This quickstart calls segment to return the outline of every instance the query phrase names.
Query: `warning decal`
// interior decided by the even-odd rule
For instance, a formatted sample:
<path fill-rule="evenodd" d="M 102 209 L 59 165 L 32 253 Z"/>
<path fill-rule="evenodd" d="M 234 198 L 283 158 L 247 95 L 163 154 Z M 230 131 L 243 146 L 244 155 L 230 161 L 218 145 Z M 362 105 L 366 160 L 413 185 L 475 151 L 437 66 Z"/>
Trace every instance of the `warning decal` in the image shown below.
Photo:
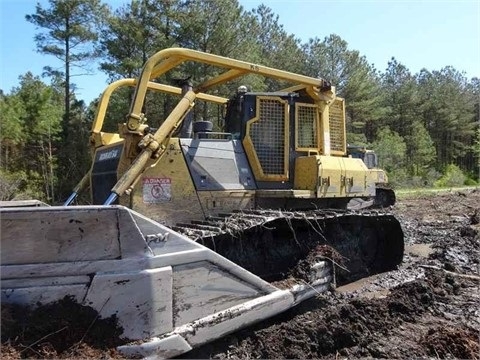
<path fill-rule="evenodd" d="M 171 199 L 171 178 L 155 178 L 143 178 L 143 203 L 158 203 L 172 200 Z"/>

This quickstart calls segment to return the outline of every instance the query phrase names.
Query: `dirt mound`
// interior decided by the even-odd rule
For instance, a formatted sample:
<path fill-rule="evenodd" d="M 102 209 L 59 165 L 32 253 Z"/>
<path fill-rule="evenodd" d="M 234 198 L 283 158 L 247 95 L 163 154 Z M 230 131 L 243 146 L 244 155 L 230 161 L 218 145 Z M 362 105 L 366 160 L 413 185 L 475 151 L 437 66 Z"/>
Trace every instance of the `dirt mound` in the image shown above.
<path fill-rule="evenodd" d="M 40 306 L 34 309 L 17 305 L 2 304 L 1 315 L 2 331 L 1 335 L 2 343 L 2 359 L 17 358 L 69 358 L 73 357 L 108 358 L 120 358 L 115 348 L 123 343 L 120 337 L 123 330 L 118 327 L 115 316 L 105 319 L 99 319 L 96 311 L 89 307 L 80 305 L 71 298 L 67 297 L 55 303 Z"/>
<path fill-rule="evenodd" d="M 337 354 L 350 357 L 390 357 L 390 355 L 402 355 L 388 353 L 374 345 L 379 337 L 388 335 L 392 329 L 404 322 L 411 322 L 433 304 L 433 290 L 424 280 L 400 285 L 385 299 L 355 299 L 345 302 L 342 296 L 334 294 L 310 301 L 287 313 L 276 317 L 268 327 L 264 328 L 265 324 L 245 330 L 186 354 L 183 358 L 248 358 L 314 358 L 331 357 Z M 426 355 L 419 348 L 417 353 L 408 354 L 415 357 Z"/>
<path fill-rule="evenodd" d="M 423 338 L 421 342 L 427 350 L 427 355 L 437 358 L 448 358 L 471 359 L 478 359 L 480 355 L 480 348 L 478 334 L 462 329 L 438 327 L 429 330 L 427 334 Z"/>

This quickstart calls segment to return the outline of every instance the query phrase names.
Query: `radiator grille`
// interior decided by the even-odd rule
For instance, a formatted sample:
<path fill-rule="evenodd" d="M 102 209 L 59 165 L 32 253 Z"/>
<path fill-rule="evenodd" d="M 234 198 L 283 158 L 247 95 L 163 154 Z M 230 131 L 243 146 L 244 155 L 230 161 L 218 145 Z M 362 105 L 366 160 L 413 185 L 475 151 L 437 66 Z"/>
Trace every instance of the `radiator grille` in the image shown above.
<path fill-rule="evenodd" d="M 250 136 L 264 175 L 284 175 L 286 172 L 284 158 L 285 160 L 285 107 L 288 105 L 280 100 L 264 98 L 260 98 L 258 102 L 257 116 L 258 118 L 256 122 L 252 123 L 250 130 Z"/>
<path fill-rule="evenodd" d="M 297 121 L 296 134 L 296 145 L 297 149 L 302 148 L 318 148 L 318 138 L 317 134 L 318 114 L 317 106 L 308 104 L 296 104 L 296 117 Z"/>
<path fill-rule="evenodd" d="M 346 143 L 345 134 L 345 124 L 344 103 L 342 99 L 336 99 L 330 107 L 329 110 L 329 116 L 330 138 L 330 145 L 332 151 L 345 152 L 345 141 Z"/>

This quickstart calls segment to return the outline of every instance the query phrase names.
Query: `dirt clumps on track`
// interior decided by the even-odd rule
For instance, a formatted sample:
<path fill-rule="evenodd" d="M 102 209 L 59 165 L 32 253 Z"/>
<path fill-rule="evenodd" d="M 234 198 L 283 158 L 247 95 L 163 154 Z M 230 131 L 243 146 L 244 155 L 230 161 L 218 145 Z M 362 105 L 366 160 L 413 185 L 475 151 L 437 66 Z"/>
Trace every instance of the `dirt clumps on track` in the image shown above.
<path fill-rule="evenodd" d="M 273 358 L 292 358 L 296 359 L 315 358 L 441 358 L 480 359 L 480 262 L 480 189 L 400 199 L 391 210 L 401 223 L 405 236 L 406 252 L 401 266 L 396 270 L 374 276 L 340 287 L 334 292 L 319 295 L 282 314 L 203 346 L 181 356 L 189 359 L 210 358 L 222 359 Z M 85 307 L 70 308 L 76 304 L 65 304 L 63 311 L 41 308 L 30 313 L 10 306 L 2 306 L 2 358 L 9 359 L 24 357 L 33 358 L 122 358 L 114 348 L 122 343 L 118 336 L 121 331 L 116 325 L 114 319 L 98 319 Z M 26 318 L 33 320 L 26 325 Z"/>

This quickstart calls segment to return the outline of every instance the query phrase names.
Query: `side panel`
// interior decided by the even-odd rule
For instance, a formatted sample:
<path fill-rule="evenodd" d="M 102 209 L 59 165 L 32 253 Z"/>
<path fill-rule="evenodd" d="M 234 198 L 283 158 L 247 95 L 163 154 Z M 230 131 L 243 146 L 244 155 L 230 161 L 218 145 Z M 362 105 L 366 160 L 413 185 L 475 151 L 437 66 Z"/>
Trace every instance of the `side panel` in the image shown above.
<path fill-rule="evenodd" d="M 173 312 L 174 326 L 179 326 L 228 308 L 259 296 L 258 288 L 252 287 L 251 284 L 243 283 L 236 277 L 231 274 L 208 262 L 198 262 L 174 267 L 173 280 Z"/>
<path fill-rule="evenodd" d="M 55 208 L 45 207 L 35 209 L 31 211 L 16 211 L 2 212 L 0 221 L 2 238 L 1 249 L 1 265 L 48 263 L 55 263 L 73 261 L 83 261 L 103 259 L 114 259 L 120 257 L 120 250 L 118 240 L 120 235 L 117 225 L 117 211 L 105 211 L 90 209 L 86 210 L 58 212 Z"/>
<path fill-rule="evenodd" d="M 376 177 L 368 170 L 363 162 L 359 159 L 329 156 L 305 156 L 296 159 L 295 167 L 295 189 L 304 190 L 316 191 L 319 198 L 326 197 L 338 197 L 375 196 L 375 185 Z"/>
<path fill-rule="evenodd" d="M 255 181 L 244 151 L 240 141 L 236 140 L 202 139 L 179 139 L 185 156 L 186 161 L 194 182 L 196 189 L 200 191 L 225 190 L 250 190 L 255 189 Z"/>
<path fill-rule="evenodd" d="M 220 213 L 229 213 L 236 210 L 251 209 L 255 207 L 255 190 L 246 190 L 244 191 L 199 191 L 198 196 L 207 217 L 209 215 L 214 216 Z"/>
<path fill-rule="evenodd" d="M 318 156 L 319 160 L 319 184 L 317 192 L 317 197 L 337 197 L 346 196 L 345 187 L 344 185 L 345 171 L 344 165 L 340 158 L 331 156 Z"/>
<path fill-rule="evenodd" d="M 303 156 L 295 158 L 295 170 L 294 189 L 299 190 L 305 190 L 316 191 L 318 186 L 319 176 L 319 158 L 316 156 Z"/>
<path fill-rule="evenodd" d="M 388 183 L 388 177 L 385 171 L 381 169 L 373 168 L 375 169 L 369 169 L 368 181 L 378 183 L 384 184 Z"/>
<path fill-rule="evenodd" d="M 119 320 L 119 324 L 123 329 L 123 336 L 132 339 L 141 339 L 173 330 L 172 317 L 172 268 L 168 266 L 163 268 L 147 269 L 136 272 L 98 274 L 94 276 L 85 299 L 85 304 L 93 304 L 102 305 L 98 315 L 105 318 L 115 314 Z M 139 329 L 145 330 L 139 333 Z"/>
<path fill-rule="evenodd" d="M 56 286 L 40 284 L 28 284 L 24 285 L 24 279 L 13 279 L 13 281 L 17 284 L 11 285 L 12 280 L 5 281 L 2 278 L 1 299 L 1 303 L 10 303 L 26 305 L 46 304 L 57 301 L 67 296 L 71 297 L 80 303 L 82 302 L 88 289 L 88 282 L 72 284 L 71 282 L 64 285 Z"/>
<path fill-rule="evenodd" d="M 185 161 L 183 153 L 177 138 L 172 138 L 165 153 L 154 166 L 149 167 L 142 175 L 135 187 L 131 195 L 131 208 L 160 223 L 170 226 L 180 222 L 184 222 L 196 219 L 200 220 L 204 218 L 204 214 L 200 205 L 193 181 Z"/>
<path fill-rule="evenodd" d="M 353 195 L 357 196 L 361 195 L 374 196 L 375 194 L 375 181 L 366 181 L 368 180 L 367 176 L 371 173 L 369 169 L 366 166 L 364 162 L 359 159 L 347 158 L 340 158 L 345 165 L 345 190 L 348 195 Z"/>

